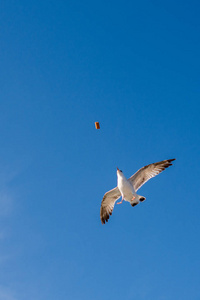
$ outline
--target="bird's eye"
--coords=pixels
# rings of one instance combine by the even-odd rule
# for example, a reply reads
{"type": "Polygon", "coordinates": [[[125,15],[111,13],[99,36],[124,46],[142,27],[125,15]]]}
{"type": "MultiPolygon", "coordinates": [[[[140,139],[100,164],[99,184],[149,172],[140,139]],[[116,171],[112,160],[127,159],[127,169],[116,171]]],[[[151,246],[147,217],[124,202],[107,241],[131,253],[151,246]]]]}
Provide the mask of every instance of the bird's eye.
{"type": "Polygon", "coordinates": [[[122,170],[119,171],[122,172],[122,170]]]}

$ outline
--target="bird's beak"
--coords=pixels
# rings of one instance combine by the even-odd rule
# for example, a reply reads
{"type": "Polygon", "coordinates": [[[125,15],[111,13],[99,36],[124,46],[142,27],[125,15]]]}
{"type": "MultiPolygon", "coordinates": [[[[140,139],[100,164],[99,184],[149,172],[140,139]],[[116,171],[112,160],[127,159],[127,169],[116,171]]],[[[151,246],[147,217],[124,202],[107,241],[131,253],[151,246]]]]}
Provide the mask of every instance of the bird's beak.
{"type": "Polygon", "coordinates": [[[117,167],[118,172],[119,170],[119,168],[117,167]]]}

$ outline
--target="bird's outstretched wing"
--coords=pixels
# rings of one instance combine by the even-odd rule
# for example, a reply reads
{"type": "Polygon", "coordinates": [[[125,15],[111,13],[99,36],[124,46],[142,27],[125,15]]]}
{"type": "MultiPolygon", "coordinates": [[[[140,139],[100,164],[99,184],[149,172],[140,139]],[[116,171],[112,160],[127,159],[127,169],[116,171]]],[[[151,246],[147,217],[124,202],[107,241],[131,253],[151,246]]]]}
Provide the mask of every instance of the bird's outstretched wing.
{"type": "Polygon", "coordinates": [[[102,200],[101,205],[100,212],[100,216],[102,224],[106,224],[104,223],[108,221],[110,215],[112,215],[112,213],[115,203],[121,196],[121,194],[118,188],[118,187],[115,188],[111,190],[106,193],[105,194],[102,200]]]}
{"type": "Polygon", "coordinates": [[[171,162],[175,160],[176,159],[170,159],[168,160],[164,160],[160,162],[150,164],[140,169],[133,175],[128,179],[129,181],[133,186],[135,191],[136,191],[150,179],[157,175],[167,168],[173,164],[171,162]]]}

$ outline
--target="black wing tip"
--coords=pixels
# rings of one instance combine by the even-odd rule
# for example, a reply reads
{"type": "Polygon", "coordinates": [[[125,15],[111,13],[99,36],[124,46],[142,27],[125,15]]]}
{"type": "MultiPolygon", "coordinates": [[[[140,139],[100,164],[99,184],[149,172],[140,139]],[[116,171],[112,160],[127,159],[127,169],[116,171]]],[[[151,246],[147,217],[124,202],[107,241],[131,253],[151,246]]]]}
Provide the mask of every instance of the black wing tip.
{"type": "Polygon", "coordinates": [[[171,162],[177,159],[174,159],[176,158],[172,159],[169,159],[162,162],[164,162],[163,166],[163,170],[167,168],[168,168],[168,167],[173,165],[171,162]]]}
{"type": "MultiPolygon", "coordinates": [[[[161,165],[162,169],[163,170],[164,170],[170,166],[174,165],[171,163],[177,159],[174,158],[172,159],[170,159],[164,160],[153,164],[156,165],[161,165]]],[[[150,165],[145,166],[147,167],[150,165]]]]}
{"type": "Polygon", "coordinates": [[[176,160],[175,158],[173,159],[169,159],[161,161],[157,163],[154,164],[162,164],[162,162],[165,167],[173,164],[171,163],[176,160]]]}
{"type": "Polygon", "coordinates": [[[101,218],[101,223],[104,225],[107,221],[108,223],[109,215],[105,218],[101,218]]]}
{"type": "Polygon", "coordinates": [[[175,157],[174,159],[170,159],[166,160],[167,165],[165,166],[166,168],[173,165],[172,162],[176,160],[175,157]]]}
{"type": "Polygon", "coordinates": [[[171,162],[175,161],[176,159],[174,157],[173,159],[169,159],[161,161],[160,163],[171,164],[171,162]]]}
{"type": "Polygon", "coordinates": [[[104,224],[107,222],[109,221],[107,220],[111,217],[109,216],[112,215],[112,211],[111,213],[107,214],[100,215],[101,223],[104,224]]]}
{"type": "Polygon", "coordinates": [[[101,215],[100,214],[101,223],[104,224],[107,222],[108,222],[109,219],[112,214],[112,212],[108,212],[110,213],[105,213],[101,215]]]}

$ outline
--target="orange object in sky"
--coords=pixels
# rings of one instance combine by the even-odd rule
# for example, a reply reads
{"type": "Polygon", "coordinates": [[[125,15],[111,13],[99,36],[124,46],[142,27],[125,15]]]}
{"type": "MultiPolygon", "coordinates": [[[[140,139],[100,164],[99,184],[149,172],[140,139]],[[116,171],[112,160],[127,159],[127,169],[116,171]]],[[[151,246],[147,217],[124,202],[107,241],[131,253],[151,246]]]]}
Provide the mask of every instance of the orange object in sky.
{"type": "Polygon", "coordinates": [[[96,129],[100,129],[100,125],[99,122],[95,122],[95,125],[96,129]]]}

